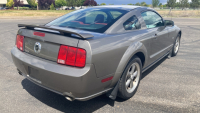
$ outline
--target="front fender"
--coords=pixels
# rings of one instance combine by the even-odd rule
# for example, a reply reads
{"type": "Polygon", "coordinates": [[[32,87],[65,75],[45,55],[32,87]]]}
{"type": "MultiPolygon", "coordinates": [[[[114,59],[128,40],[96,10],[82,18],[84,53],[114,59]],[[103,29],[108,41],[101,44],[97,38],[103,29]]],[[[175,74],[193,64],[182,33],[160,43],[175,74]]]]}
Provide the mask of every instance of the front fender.
{"type": "MultiPolygon", "coordinates": [[[[128,47],[120,61],[117,68],[112,81],[111,86],[111,87],[115,85],[116,83],[120,78],[127,65],[131,59],[136,53],[141,52],[144,54],[145,58],[146,59],[147,59],[147,50],[143,43],[139,42],[135,42],[133,43],[128,47]]],[[[147,61],[145,60],[144,65],[147,61]]]]}

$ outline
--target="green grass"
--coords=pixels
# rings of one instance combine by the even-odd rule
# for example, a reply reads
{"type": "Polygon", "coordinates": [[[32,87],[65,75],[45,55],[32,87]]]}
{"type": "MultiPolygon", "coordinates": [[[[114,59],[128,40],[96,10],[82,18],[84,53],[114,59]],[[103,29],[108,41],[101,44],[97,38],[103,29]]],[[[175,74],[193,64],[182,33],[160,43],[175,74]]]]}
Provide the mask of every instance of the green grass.
{"type": "Polygon", "coordinates": [[[56,17],[61,16],[70,12],[71,12],[73,11],[62,10],[56,11],[58,10],[37,10],[39,11],[35,10],[1,10],[0,13],[0,17],[47,17],[45,16],[56,17]]]}

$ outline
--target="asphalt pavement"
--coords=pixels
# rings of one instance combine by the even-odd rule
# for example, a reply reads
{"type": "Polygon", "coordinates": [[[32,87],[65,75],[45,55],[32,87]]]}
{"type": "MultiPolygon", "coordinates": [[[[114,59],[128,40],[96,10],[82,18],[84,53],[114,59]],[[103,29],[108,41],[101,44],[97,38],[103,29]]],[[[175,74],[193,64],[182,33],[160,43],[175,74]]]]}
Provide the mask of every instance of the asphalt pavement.
{"type": "Polygon", "coordinates": [[[18,30],[17,24],[21,23],[30,24],[43,24],[49,22],[55,18],[42,19],[38,19],[30,18],[28,19],[0,19],[0,112],[3,113],[11,112],[16,113],[37,113],[35,112],[42,113],[48,112],[49,113],[64,112],[71,113],[75,112],[84,113],[94,112],[99,113],[113,113],[111,112],[121,113],[125,112],[130,113],[141,113],[166,112],[170,112],[178,113],[176,112],[193,113],[200,113],[200,18],[193,19],[183,18],[174,18],[175,24],[177,24],[182,30],[181,46],[178,55],[169,59],[165,58],[144,73],[137,92],[134,97],[126,101],[124,101],[118,98],[114,101],[108,98],[104,95],[98,97],[88,101],[83,102],[77,101],[71,102],[65,99],[64,97],[42,88],[34,84],[17,73],[16,68],[12,62],[11,56],[10,52],[15,43],[16,34],[18,30]]]}

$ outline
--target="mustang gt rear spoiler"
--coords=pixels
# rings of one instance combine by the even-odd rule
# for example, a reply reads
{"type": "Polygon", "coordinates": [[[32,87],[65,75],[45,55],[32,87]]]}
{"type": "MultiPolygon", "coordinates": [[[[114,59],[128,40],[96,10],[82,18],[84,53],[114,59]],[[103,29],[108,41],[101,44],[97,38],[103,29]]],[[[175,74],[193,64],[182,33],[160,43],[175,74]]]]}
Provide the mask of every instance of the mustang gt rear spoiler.
{"type": "Polygon", "coordinates": [[[78,33],[70,31],[60,29],[52,28],[45,26],[33,25],[19,24],[18,23],[18,27],[25,27],[26,29],[30,29],[34,30],[34,28],[41,28],[45,29],[52,30],[60,32],[60,34],[64,35],[65,33],[70,34],[74,34],[84,39],[90,38],[94,37],[94,36],[88,33],[78,33]]]}

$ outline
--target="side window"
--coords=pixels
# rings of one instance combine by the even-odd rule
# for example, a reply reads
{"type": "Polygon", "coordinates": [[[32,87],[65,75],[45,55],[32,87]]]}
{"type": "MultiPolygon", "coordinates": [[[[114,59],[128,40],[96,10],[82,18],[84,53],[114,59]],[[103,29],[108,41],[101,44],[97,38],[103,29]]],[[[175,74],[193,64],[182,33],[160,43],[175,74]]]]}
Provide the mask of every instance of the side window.
{"type": "Polygon", "coordinates": [[[136,16],[133,16],[127,20],[123,25],[126,31],[127,30],[134,30],[142,28],[141,27],[141,25],[138,20],[136,16]]]}
{"type": "Polygon", "coordinates": [[[164,26],[164,23],[162,19],[159,15],[154,12],[150,11],[145,11],[147,12],[144,12],[141,14],[146,24],[146,27],[149,28],[153,28],[157,27],[164,26]]]}

